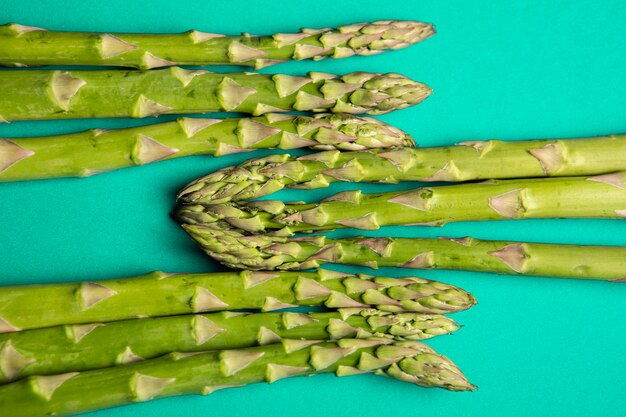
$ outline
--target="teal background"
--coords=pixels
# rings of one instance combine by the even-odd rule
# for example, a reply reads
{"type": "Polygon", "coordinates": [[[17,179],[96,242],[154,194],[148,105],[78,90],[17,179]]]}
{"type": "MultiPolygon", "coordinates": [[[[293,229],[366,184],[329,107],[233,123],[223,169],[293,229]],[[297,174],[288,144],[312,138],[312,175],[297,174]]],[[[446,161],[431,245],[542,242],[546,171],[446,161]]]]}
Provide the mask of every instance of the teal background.
{"type": "MultiPolygon", "coordinates": [[[[0,0],[0,20],[61,30],[179,32],[193,28],[214,33],[272,33],[382,19],[414,19],[436,23],[437,36],[408,49],[378,56],[283,64],[262,71],[297,74],[312,70],[341,73],[356,71],[399,72],[433,86],[435,93],[422,105],[380,117],[412,134],[421,146],[443,145],[465,140],[498,138],[507,140],[582,136],[626,132],[626,4],[623,0],[463,1],[271,1],[146,1],[114,0],[28,1],[0,0]]],[[[430,343],[457,363],[480,389],[470,394],[423,389],[375,376],[301,378],[222,391],[207,397],[191,396],[145,403],[89,414],[95,417],[256,416],[379,415],[476,416],[626,416],[626,397],[623,384],[626,366],[626,285],[587,281],[509,277],[475,273],[418,270],[419,275],[459,285],[473,292],[481,304],[455,317],[466,326],[455,335],[434,340],[430,343]]],[[[64,179],[0,185],[0,273],[3,284],[40,283],[130,276],[157,269],[169,271],[210,271],[222,268],[203,255],[169,217],[176,191],[196,177],[254,155],[220,157],[193,157],[81,179],[64,179]]],[[[625,222],[609,220],[534,221],[449,224],[442,229],[417,227],[385,228],[367,235],[433,237],[439,235],[588,244],[626,245],[625,222]]],[[[152,123],[156,120],[84,120],[80,121],[22,122],[0,125],[0,136],[9,137],[63,133],[95,127],[110,128],[152,123]]],[[[280,198],[315,199],[352,186],[344,185],[308,193],[282,192],[280,198]]],[[[377,273],[398,276],[408,272],[386,267],[377,273]]],[[[402,186],[363,186],[363,190],[392,190],[402,186]]]]}

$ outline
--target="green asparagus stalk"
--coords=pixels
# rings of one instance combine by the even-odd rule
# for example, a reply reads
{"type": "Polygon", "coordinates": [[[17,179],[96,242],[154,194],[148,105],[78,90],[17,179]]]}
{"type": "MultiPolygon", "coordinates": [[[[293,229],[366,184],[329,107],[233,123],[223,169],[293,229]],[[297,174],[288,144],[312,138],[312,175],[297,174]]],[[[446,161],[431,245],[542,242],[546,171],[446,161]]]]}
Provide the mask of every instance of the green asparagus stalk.
{"type": "Polygon", "coordinates": [[[76,118],[119,117],[142,117],[182,113],[203,113],[219,111],[248,113],[258,115],[271,112],[302,111],[345,113],[357,114],[362,113],[379,114],[417,104],[432,92],[427,86],[397,74],[352,73],[343,76],[321,73],[310,73],[306,76],[272,75],[249,73],[233,73],[219,74],[201,70],[188,70],[177,67],[151,71],[117,70],[77,71],[0,71],[0,121],[76,118]]]}
{"type": "Polygon", "coordinates": [[[256,270],[292,270],[313,268],[326,263],[362,265],[373,268],[392,266],[405,268],[465,270],[506,274],[602,280],[626,282],[626,247],[612,246],[589,246],[480,240],[472,238],[382,238],[364,237],[331,239],[321,236],[290,238],[266,235],[250,237],[237,231],[197,225],[184,225],[185,229],[206,253],[229,267],[239,269],[244,268],[256,270]]]}
{"type": "Polygon", "coordinates": [[[0,415],[18,417],[61,416],[125,404],[184,394],[209,394],[219,389],[259,382],[274,382],[282,378],[320,373],[335,373],[339,376],[373,372],[427,387],[438,387],[456,391],[462,391],[475,389],[452,362],[421,343],[412,341],[390,343],[388,339],[345,339],[298,348],[287,344],[276,344],[257,347],[192,354],[172,354],[156,359],[85,372],[74,372],[50,376],[34,376],[0,387],[0,415]]]}
{"type": "Polygon", "coordinates": [[[451,222],[485,220],[497,220],[543,218],[626,218],[626,171],[598,176],[508,180],[496,180],[485,182],[418,188],[413,190],[371,194],[364,194],[359,191],[344,191],[315,204],[297,203],[285,204],[280,201],[269,200],[246,203],[231,202],[219,205],[189,205],[180,207],[176,215],[181,221],[191,224],[214,224],[218,227],[240,229],[250,233],[264,233],[271,232],[283,236],[290,236],[297,232],[310,232],[348,227],[369,230],[374,230],[387,225],[407,225],[412,224],[438,226],[451,222]]]}
{"type": "Polygon", "coordinates": [[[324,340],[333,340],[349,337],[383,337],[400,340],[421,340],[453,332],[460,327],[452,320],[442,315],[424,315],[416,313],[391,313],[370,309],[305,314],[292,312],[278,313],[237,313],[229,312],[128,320],[105,323],[60,326],[0,334],[0,383],[33,375],[49,375],[103,368],[158,357],[171,352],[193,352],[242,348],[281,342],[294,345],[314,344],[324,340]]]}
{"type": "Polygon", "coordinates": [[[37,285],[12,286],[0,287],[0,333],[59,325],[97,323],[134,318],[141,318],[240,309],[260,309],[267,312],[291,307],[324,305],[330,308],[375,308],[383,311],[440,314],[465,310],[476,303],[472,295],[454,286],[413,277],[401,279],[356,275],[325,270],[311,272],[275,272],[269,273],[248,271],[198,274],[171,274],[157,272],[137,277],[113,280],[37,285]]]}
{"type": "Polygon", "coordinates": [[[117,169],[191,155],[209,154],[217,156],[263,148],[291,149],[300,147],[348,149],[362,149],[373,147],[411,146],[415,144],[408,135],[400,130],[374,119],[345,114],[324,114],[311,117],[275,114],[270,113],[259,117],[222,119],[182,118],[176,121],[127,129],[105,131],[98,129],[85,132],[58,136],[30,138],[0,139],[0,182],[62,177],[82,177],[117,169]]]}
{"type": "Polygon", "coordinates": [[[0,26],[0,65],[16,67],[50,65],[122,66],[149,69],[174,65],[210,65],[231,64],[249,66],[258,69],[290,60],[341,58],[357,55],[372,55],[409,46],[434,35],[434,28],[430,24],[413,21],[401,21],[387,20],[341,26],[337,28],[303,29],[298,33],[280,33],[269,36],[255,36],[245,33],[240,36],[227,36],[193,30],[180,34],[123,34],[64,32],[50,31],[40,28],[20,25],[14,23],[0,26]]]}
{"type": "Polygon", "coordinates": [[[297,157],[286,155],[272,155],[268,157],[249,160],[238,166],[225,168],[210,174],[191,183],[180,192],[179,199],[186,203],[220,204],[225,202],[257,198],[285,188],[310,189],[324,187],[335,181],[396,183],[402,181],[450,181],[454,182],[485,179],[526,178],[532,177],[597,175],[626,170],[626,142],[626,134],[591,138],[521,141],[517,142],[489,141],[472,141],[446,147],[389,149],[351,152],[331,151],[297,157]]]}

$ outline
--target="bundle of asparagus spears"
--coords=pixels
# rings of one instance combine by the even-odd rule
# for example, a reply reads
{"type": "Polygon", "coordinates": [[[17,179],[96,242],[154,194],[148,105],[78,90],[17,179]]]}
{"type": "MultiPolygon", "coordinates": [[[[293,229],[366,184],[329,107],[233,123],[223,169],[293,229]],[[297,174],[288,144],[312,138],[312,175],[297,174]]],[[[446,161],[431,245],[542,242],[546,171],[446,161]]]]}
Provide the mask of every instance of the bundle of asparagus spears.
{"type": "Polygon", "coordinates": [[[216,390],[257,382],[273,382],[288,377],[332,372],[339,376],[374,373],[427,387],[437,387],[459,391],[474,389],[454,363],[418,341],[453,332],[459,328],[455,321],[442,315],[468,309],[476,303],[472,295],[456,287],[419,278],[393,278],[362,276],[319,270],[314,272],[232,272],[208,274],[169,274],[158,272],[139,277],[105,281],[0,288],[0,384],[0,414],[18,417],[71,414],[128,403],[190,393],[208,394],[216,390]],[[276,311],[298,306],[326,306],[327,312],[276,311]]]}
{"type": "MultiPolygon", "coordinates": [[[[18,416],[68,415],[127,403],[189,393],[209,394],[215,390],[263,381],[271,382],[288,377],[332,372],[339,376],[373,373],[424,386],[460,391],[475,389],[451,361],[418,341],[458,330],[458,324],[442,314],[465,310],[476,303],[472,296],[460,288],[419,278],[382,278],[320,270],[302,273],[233,272],[217,274],[168,274],[159,272],[120,280],[0,288],[0,414],[18,416]],[[300,306],[323,306],[325,311],[276,311],[300,306]]],[[[179,35],[66,33],[13,24],[0,27],[0,64],[17,67],[36,65],[123,65],[151,71],[117,70],[85,71],[62,70],[4,71],[0,74],[0,121],[98,117],[140,117],[220,111],[249,113],[256,117],[221,119],[183,117],[174,122],[114,131],[97,130],[55,137],[0,139],[0,182],[74,176],[83,177],[115,169],[190,155],[207,154],[218,156],[262,148],[336,150],[392,149],[415,145],[410,135],[375,119],[356,116],[363,113],[380,114],[419,103],[432,92],[427,86],[397,74],[352,73],[341,76],[317,72],[301,76],[242,73],[215,74],[205,70],[188,70],[173,65],[241,64],[260,68],[290,59],[317,59],[376,54],[388,49],[399,49],[427,38],[434,33],[430,24],[406,21],[382,21],[265,37],[245,35],[233,37],[195,31],[179,35]],[[311,116],[279,114],[295,110],[319,113],[311,116]]]]}
{"type": "Polygon", "coordinates": [[[178,194],[183,204],[176,213],[184,228],[206,253],[230,267],[260,270],[314,268],[328,262],[380,267],[459,269],[503,273],[623,281],[626,277],[626,247],[581,246],[507,241],[486,241],[467,237],[436,239],[362,237],[334,239],[323,236],[294,236],[298,233],[310,233],[348,227],[364,230],[375,230],[387,225],[409,225],[442,226],[448,222],[486,220],[507,220],[537,218],[626,218],[626,158],[615,157],[626,153],[626,135],[594,138],[513,142],[467,142],[448,147],[416,149],[400,148],[349,152],[329,151],[297,157],[278,155],[248,161],[239,166],[226,168],[192,182],[178,194]],[[461,181],[488,180],[367,195],[358,190],[341,192],[316,203],[286,203],[276,200],[242,201],[267,195],[286,187],[308,189],[328,186],[335,181],[394,183],[401,181],[461,181]]]}
{"type": "Polygon", "coordinates": [[[0,64],[15,67],[38,65],[118,65],[147,69],[172,67],[150,71],[107,70],[91,71],[40,70],[26,71],[3,71],[0,75],[0,121],[98,117],[145,117],[163,114],[202,113],[219,111],[249,113],[259,117],[236,119],[182,118],[176,122],[112,131],[97,129],[88,132],[42,138],[0,139],[0,182],[71,176],[83,177],[115,169],[190,155],[207,154],[218,156],[261,148],[291,149],[301,147],[353,150],[413,144],[407,134],[374,119],[353,116],[360,113],[379,114],[417,104],[430,95],[430,87],[397,74],[378,74],[359,72],[343,75],[314,72],[301,76],[242,73],[217,74],[204,70],[189,70],[172,65],[205,65],[234,64],[261,67],[288,60],[341,58],[356,54],[370,55],[405,47],[430,37],[434,32],[432,25],[414,21],[380,21],[323,29],[304,29],[299,33],[266,36],[229,36],[193,31],[178,35],[83,33],[56,32],[11,23],[0,27],[0,64]],[[339,114],[310,117],[274,114],[293,110],[318,113],[328,111],[339,114]]]}
{"type": "Polygon", "coordinates": [[[113,131],[101,130],[48,137],[0,139],[0,182],[65,177],[84,177],[116,169],[191,155],[207,154],[218,156],[264,148],[292,149],[306,147],[323,152],[298,157],[282,154],[249,161],[202,177],[181,190],[176,217],[204,251],[224,264],[245,271],[210,274],[153,274],[119,280],[0,288],[0,414],[21,417],[70,414],[187,393],[209,394],[219,389],[301,375],[332,372],[339,376],[375,373],[422,386],[461,391],[475,389],[452,362],[419,341],[458,330],[456,322],[442,314],[465,310],[476,303],[471,294],[459,288],[420,278],[383,278],[318,270],[314,272],[256,271],[311,269],[327,262],[411,268],[464,269],[503,273],[626,281],[626,248],[476,240],[471,238],[421,239],[364,237],[337,239],[311,234],[344,227],[365,230],[400,224],[440,226],[453,221],[572,217],[626,218],[626,158],[626,136],[516,142],[474,141],[446,147],[418,149],[409,134],[363,114],[376,115],[418,104],[432,93],[429,87],[400,75],[357,72],[343,75],[311,72],[304,76],[212,72],[175,66],[234,64],[261,68],[284,61],[369,55],[402,48],[432,36],[433,25],[408,21],[382,21],[269,36],[227,36],[197,31],[174,35],[52,32],[40,28],[11,24],[0,27],[0,64],[15,67],[46,65],[92,65],[133,67],[141,70],[13,70],[0,72],[0,121],[100,117],[140,117],[222,111],[245,113],[254,116],[225,119],[182,117],[176,121],[113,131]],[[339,181],[394,183],[401,181],[442,182],[474,182],[368,195],[358,191],[339,193],[318,203],[287,203],[276,200],[249,201],[286,188],[313,189],[339,181]],[[324,312],[286,310],[306,306],[324,307],[324,312]],[[309,116],[286,114],[293,111],[316,113],[309,116]]]}

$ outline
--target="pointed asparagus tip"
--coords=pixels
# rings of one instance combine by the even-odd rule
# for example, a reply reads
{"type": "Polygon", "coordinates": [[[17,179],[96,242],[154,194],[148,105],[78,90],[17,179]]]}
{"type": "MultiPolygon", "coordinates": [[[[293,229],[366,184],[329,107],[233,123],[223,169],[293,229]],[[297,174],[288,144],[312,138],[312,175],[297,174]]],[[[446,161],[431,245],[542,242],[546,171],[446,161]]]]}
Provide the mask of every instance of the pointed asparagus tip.
{"type": "Polygon", "coordinates": [[[176,197],[176,201],[181,202],[193,202],[195,198],[194,197],[194,192],[201,188],[205,180],[208,176],[206,176],[197,179],[188,184],[182,189],[178,193],[176,197]]]}
{"type": "Polygon", "coordinates": [[[429,23],[414,21],[393,21],[381,21],[373,22],[373,25],[385,26],[389,27],[383,32],[383,40],[392,40],[399,43],[388,42],[390,49],[399,49],[420,42],[433,36],[436,32],[434,25],[429,23]]]}
{"type": "Polygon", "coordinates": [[[403,75],[395,73],[382,74],[360,73],[351,73],[340,78],[346,83],[359,83],[363,86],[350,94],[349,98],[350,104],[359,108],[368,109],[367,113],[372,114],[383,114],[393,110],[406,108],[419,103],[426,99],[432,92],[431,88],[425,84],[411,79],[403,75]]]}
{"type": "Polygon", "coordinates": [[[182,224],[207,224],[214,223],[217,219],[204,211],[200,205],[184,205],[176,208],[172,213],[173,218],[177,221],[182,224]]]}
{"type": "Polygon", "coordinates": [[[415,142],[409,134],[395,127],[374,118],[353,115],[345,113],[339,113],[337,114],[322,114],[314,116],[317,119],[328,123],[332,127],[333,131],[337,131],[352,139],[346,142],[334,141],[328,141],[322,140],[320,133],[326,132],[326,130],[320,129],[315,137],[321,144],[311,147],[317,149],[330,150],[334,149],[349,150],[358,150],[397,147],[412,147],[416,146],[415,142]]]}
{"type": "MultiPolygon", "coordinates": [[[[395,50],[407,47],[435,35],[435,30],[432,24],[416,21],[394,20],[381,20],[370,23],[362,23],[344,26],[337,28],[338,32],[342,35],[335,35],[338,41],[341,39],[346,41],[345,45],[354,51],[354,53],[361,55],[372,55],[387,50],[395,50]]],[[[328,43],[333,37],[326,39],[322,37],[323,43],[328,43]]],[[[334,43],[325,45],[328,46],[336,44],[334,43]]]]}
{"type": "Polygon", "coordinates": [[[200,247],[204,248],[206,241],[206,232],[202,226],[191,224],[182,223],[181,226],[188,234],[200,247]]]}
{"type": "Polygon", "coordinates": [[[293,159],[287,154],[277,154],[262,158],[251,159],[238,166],[232,166],[221,169],[190,183],[181,190],[178,195],[178,201],[186,204],[195,203],[220,204],[233,201],[257,198],[270,194],[284,188],[287,178],[281,173],[275,175],[265,171],[293,159]]]}
{"type": "Polygon", "coordinates": [[[410,358],[406,358],[399,362],[398,365],[402,372],[412,377],[414,383],[421,386],[430,387],[438,387],[453,391],[473,391],[478,388],[470,382],[456,365],[451,360],[444,356],[434,353],[424,353],[410,358]]]}

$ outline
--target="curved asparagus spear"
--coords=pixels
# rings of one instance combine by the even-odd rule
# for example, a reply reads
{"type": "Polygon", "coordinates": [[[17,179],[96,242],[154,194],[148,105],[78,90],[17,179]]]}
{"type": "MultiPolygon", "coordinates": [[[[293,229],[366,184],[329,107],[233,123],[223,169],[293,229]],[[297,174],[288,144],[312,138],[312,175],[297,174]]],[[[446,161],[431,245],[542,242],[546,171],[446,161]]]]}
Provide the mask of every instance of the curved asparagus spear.
{"type": "Polygon", "coordinates": [[[209,65],[230,64],[252,66],[257,69],[285,61],[307,59],[342,58],[354,55],[374,55],[385,51],[404,48],[434,35],[434,28],[430,24],[413,21],[384,20],[371,23],[360,23],[333,28],[313,29],[303,29],[298,33],[280,33],[270,36],[255,36],[248,34],[237,36],[227,36],[193,30],[180,34],[117,34],[101,33],[57,32],[13,23],[0,26],[0,65],[17,67],[47,65],[81,65],[122,66],[146,69],[175,65],[209,65]]]}
{"type": "Polygon", "coordinates": [[[285,339],[293,339],[293,343],[308,344],[348,337],[383,337],[400,340],[421,340],[456,331],[459,327],[452,319],[438,315],[423,315],[416,313],[391,313],[370,309],[305,314],[289,312],[283,313],[259,313],[253,314],[228,312],[118,321],[114,322],[59,326],[4,334],[0,334],[0,383],[33,375],[47,375],[103,368],[157,357],[172,352],[193,352],[241,348],[280,342],[285,339]]]}
{"type": "Polygon", "coordinates": [[[339,376],[374,372],[426,387],[438,387],[456,391],[462,391],[475,389],[451,361],[419,342],[397,342],[390,344],[387,339],[343,339],[337,342],[322,343],[297,350],[289,345],[274,345],[189,355],[183,354],[172,354],[161,358],[125,365],[79,373],[75,372],[51,376],[35,376],[0,387],[0,414],[15,417],[35,417],[51,415],[61,416],[125,404],[184,394],[209,394],[219,389],[259,382],[274,382],[282,378],[320,373],[335,373],[339,376]]]}
{"type": "Polygon", "coordinates": [[[348,149],[362,149],[373,147],[411,146],[415,144],[408,135],[400,130],[374,119],[345,114],[323,114],[311,117],[275,114],[271,113],[259,117],[222,119],[184,118],[171,122],[133,128],[105,131],[97,129],[85,132],[58,136],[30,138],[0,139],[0,182],[75,176],[81,177],[121,168],[192,155],[209,154],[217,156],[263,148],[291,149],[300,147],[348,149]]]}
{"type": "Polygon", "coordinates": [[[331,308],[373,307],[380,310],[397,312],[408,311],[429,314],[447,313],[464,310],[476,304],[472,295],[456,287],[419,278],[398,279],[348,274],[320,269],[314,272],[284,272],[268,273],[248,271],[198,274],[170,274],[159,272],[137,277],[113,280],[55,284],[0,287],[0,333],[58,325],[103,322],[126,319],[239,309],[261,309],[267,312],[295,306],[324,305],[331,308]]]}
{"type": "Polygon", "coordinates": [[[313,268],[326,263],[335,263],[361,265],[376,268],[383,266],[393,266],[405,268],[466,270],[517,275],[527,275],[617,281],[626,281],[626,247],[616,246],[588,246],[479,240],[472,238],[378,238],[362,237],[338,239],[330,239],[323,236],[292,238],[265,235],[252,238],[237,231],[197,225],[182,225],[206,253],[231,268],[263,270],[292,270],[313,268]]]}
{"type": "Polygon", "coordinates": [[[270,112],[303,111],[345,113],[357,114],[361,113],[380,114],[418,104],[432,92],[427,86],[397,74],[353,73],[342,76],[310,72],[308,76],[270,75],[247,73],[233,73],[219,74],[201,70],[187,70],[177,67],[148,71],[103,70],[91,71],[0,71],[0,121],[73,118],[128,117],[138,118],[162,114],[203,113],[219,111],[248,113],[258,115],[270,112]]]}
{"type": "Polygon", "coordinates": [[[177,211],[177,216],[181,221],[192,224],[206,224],[215,223],[217,227],[242,229],[250,233],[264,233],[273,231],[280,236],[290,236],[297,232],[309,232],[348,227],[369,230],[374,230],[387,225],[415,224],[437,226],[452,222],[464,221],[544,218],[626,218],[626,172],[597,176],[510,180],[496,180],[487,182],[418,188],[413,190],[371,194],[364,194],[359,191],[344,191],[315,204],[297,203],[284,204],[280,201],[268,200],[249,203],[227,203],[219,205],[189,205],[180,207],[177,211]]]}
{"type": "Polygon", "coordinates": [[[272,155],[264,158],[252,159],[238,166],[225,168],[210,174],[191,183],[180,192],[179,197],[182,202],[215,204],[261,197],[284,188],[310,189],[324,187],[335,181],[396,183],[402,181],[464,181],[482,179],[527,178],[531,177],[596,175],[626,170],[626,135],[611,135],[602,137],[573,139],[539,140],[507,142],[493,140],[464,142],[453,146],[426,148],[407,148],[391,150],[373,150],[361,152],[343,152],[331,151],[297,157],[286,155],[272,155]]]}

